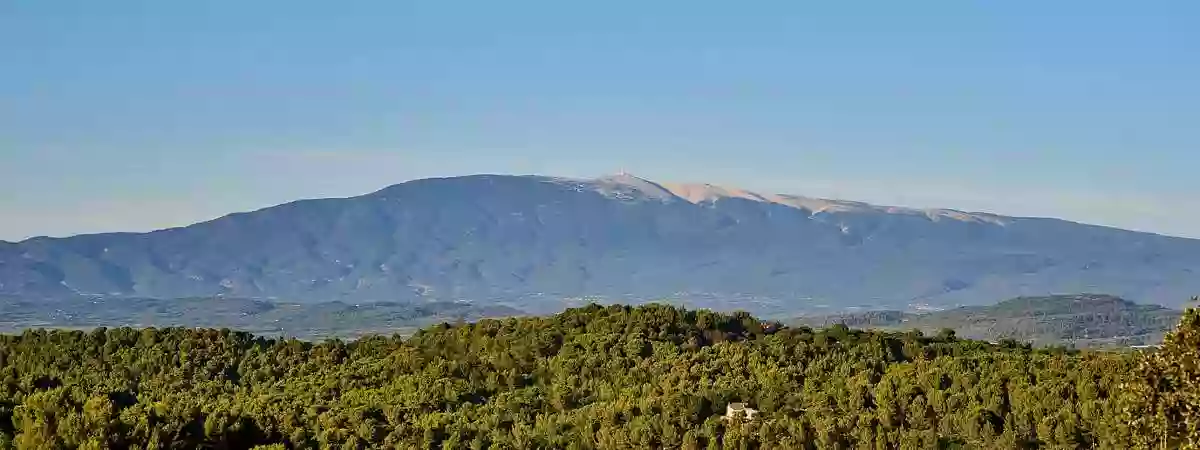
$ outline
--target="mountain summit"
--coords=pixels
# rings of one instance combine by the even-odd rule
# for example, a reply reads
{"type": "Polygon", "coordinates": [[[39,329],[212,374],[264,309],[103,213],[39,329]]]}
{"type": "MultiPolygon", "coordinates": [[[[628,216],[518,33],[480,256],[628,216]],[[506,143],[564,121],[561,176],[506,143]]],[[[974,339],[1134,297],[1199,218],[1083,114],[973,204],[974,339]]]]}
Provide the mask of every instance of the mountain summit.
{"type": "Polygon", "coordinates": [[[1055,219],[1020,218],[937,209],[925,210],[747,191],[701,184],[662,184],[624,174],[587,180],[532,176],[484,175],[411,181],[358,197],[299,201],[184,227],[147,233],[114,233],[0,243],[0,297],[25,299],[85,295],[164,298],[220,295],[300,301],[353,300],[466,300],[507,303],[532,311],[558,309],[571,298],[592,297],[625,300],[670,298],[698,306],[747,309],[762,314],[788,314],[824,308],[975,304],[1019,296],[1074,292],[1102,292],[1140,301],[1177,303],[1200,291],[1200,241],[1079,224],[1055,219]]]}

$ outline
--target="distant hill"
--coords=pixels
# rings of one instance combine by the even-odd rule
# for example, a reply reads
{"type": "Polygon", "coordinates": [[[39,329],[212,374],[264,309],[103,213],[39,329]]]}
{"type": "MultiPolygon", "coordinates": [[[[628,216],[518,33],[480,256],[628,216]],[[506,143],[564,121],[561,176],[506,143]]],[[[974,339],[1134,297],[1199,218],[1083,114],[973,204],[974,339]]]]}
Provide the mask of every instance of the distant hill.
{"type": "Polygon", "coordinates": [[[899,330],[918,329],[928,333],[947,328],[954,329],[959,337],[990,340],[1011,339],[1045,345],[1070,343],[1081,346],[1132,345],[1159,343],[1165,332],[1176,326],[1183,312],[1154,305],[1137,304],[1113,296],[1084,294],[1037,297],[1024,297],[1008,300],[992,306],[974,306],[920,314],[897,311],[873,311],[860,313],[807,317],[796,320],[797,324],[821,327],[837,324],[844,324],[850,327],[892,329],[899,330]]]}
{"type": "Polygon", "coordinates": [[[484,318],[520,316],[525,312],[502,306],[446,302],[403,303],[391,302],[353,304],[338,302],[304,304],[237,298],[208,298],[158,299],[140,298],[102,299],[72,298],[46,301],[0,301],[0,333],[18,333],[31,328],[60,328],[91,329],[99,327],[168,327],[175,326],[236,329],[266,336],[283,336],[311,339],[334,337],[351,338],[369,334],[403,334],[434,323],[442,322],[473,321],[484,318]]]}
{"type": "Polygon", "coordinates": [[[987,303],[995,299],[1069,292],[1102,292],[1140,301],[1164,302],[1170,307],[1200,291],[1200,241],[1079,224],[1055,219],[1017,218],[940,209],[910,209],[788,195],[763,194],[708,185],[665,185],[626,175],[587,180],[529,176],[484,175],[408,182],[358,197],[299,201],[180,228],[144,233],[114,233],[0,243],[0,297],[22,300],[57,299],[75,296],[122,298],[235,297],[300,301],[471,301],[512,306],[532,313],[549,312],[589,301],[633,302],[661,298],[696,307],[747,310],[763,316],[780,317],[853,306],[904,310],[917,303],[941,307],[987,303]]]}

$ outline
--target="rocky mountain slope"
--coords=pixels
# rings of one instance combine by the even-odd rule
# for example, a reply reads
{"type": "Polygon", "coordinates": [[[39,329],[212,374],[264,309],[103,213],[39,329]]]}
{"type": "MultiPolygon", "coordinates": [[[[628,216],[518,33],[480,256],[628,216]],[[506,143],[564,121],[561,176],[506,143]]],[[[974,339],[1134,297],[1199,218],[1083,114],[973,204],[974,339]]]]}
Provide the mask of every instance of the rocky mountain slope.
{"type": "Polygon", "coordinates": [[[118,233],[0,242],[0,297],[26,300],[81,295],[166,298],[223,296],[308,301],[370,301],[465,300],[508,304],[530,312],[557,310],[583,296],[590,300],[676,299],[694,306],[741,308],[769,316],[852,306],[904,308],[914,304],[947,305],[978,304],[1015,296],[1097,291],[1140,301],[1173,304],[1200,292],[1200,241],[1079,224],[1056,219],[1018,218],[945,210],[916,210],[786,195],[768,195],[706,185],[663,185],[627,175],[588,180],[527,176],[482,175],[408,182],[359,197],[299,201],[180,228],[144,233],[118,233]]]}

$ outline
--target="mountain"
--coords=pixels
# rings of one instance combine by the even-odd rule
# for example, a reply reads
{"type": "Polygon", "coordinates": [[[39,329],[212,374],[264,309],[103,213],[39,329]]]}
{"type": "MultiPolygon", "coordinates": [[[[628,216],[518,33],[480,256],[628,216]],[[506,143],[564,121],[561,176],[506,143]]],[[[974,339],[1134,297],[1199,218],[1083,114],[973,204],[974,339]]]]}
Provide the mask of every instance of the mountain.
{"type": "Polygon", "coordinates": [[[184,227],[145,233],[112,233],[0,243],[0,298],[27,300],[81,296],[170,298],[225,296],[303,302],[334,301],[469,301],[505,304],[536,314],[586,302],[672,299],[695,307],[736,308],[776,317],[855,306],[904,309],[917,305],[948,306],[980,304],[1000,298],[1078,292],[1102,292],[1136,300],[1176,304],[1200,291],[1200,241],[1041,218],[1019,218],[941,209],[910,209],[788,195],[760,194],[708,185],[661,184],[624,174],[589,180],[531,176],[484,175],[411,181],[358,197],[299,201],[184,227]]]}
{"type": "Polygon", "coordinates": [[[943,311],[916,314],[899,311],[875,311],[802,318],[797,320],[797,324],[821,327],[837,324],[858,327],[904,330],[918,329],[928,333],[947,328],[955,330],[958,336],[976,339],[1032,341],[1041,345],[1070,343],[1080,346],[1136,345],[1160,342],[1164,334],[1178,324],[1183,312],[1156,305],[1137,304],[1117,297],[1102,295],[1081,294],[1056,296],[1015,298],[990,306],[972,306],[943,311]]]}

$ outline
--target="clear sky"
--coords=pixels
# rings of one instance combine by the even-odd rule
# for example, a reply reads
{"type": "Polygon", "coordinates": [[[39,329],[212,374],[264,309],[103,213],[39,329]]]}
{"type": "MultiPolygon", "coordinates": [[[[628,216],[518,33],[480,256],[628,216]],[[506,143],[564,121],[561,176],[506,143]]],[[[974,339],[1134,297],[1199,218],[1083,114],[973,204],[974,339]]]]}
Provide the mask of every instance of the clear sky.
{"type": "Polygon", "coordinates": [[[302,198],[356,195],[414,178],[482,173],[596,176],[622,169],[659,181],[702,181],[760,190],[908,205],[1055,217],[1200,238],[1200,1],[1174,1],[708,1],[311,1],[11,0],[0,2],[0,239],[172,226],[302,198]]]}

